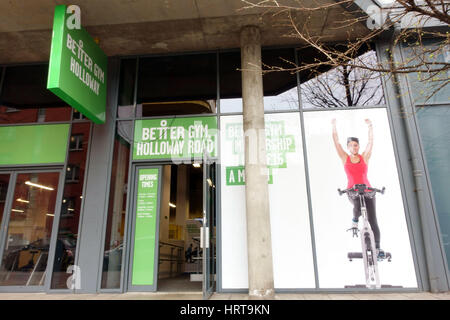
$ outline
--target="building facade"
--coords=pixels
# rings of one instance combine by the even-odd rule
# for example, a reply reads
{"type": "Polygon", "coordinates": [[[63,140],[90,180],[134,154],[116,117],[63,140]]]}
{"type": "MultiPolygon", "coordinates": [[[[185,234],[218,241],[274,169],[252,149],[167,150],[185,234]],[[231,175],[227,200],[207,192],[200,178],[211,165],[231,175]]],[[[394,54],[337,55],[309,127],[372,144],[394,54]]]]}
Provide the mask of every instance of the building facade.
{"type": "MultiPolygon", "coordinates": [[[[424,88],[415,74],[373,76],[354,71],[346,79],[352,81],[352,95],[347,94],[340,69],[324,69],[315,74],[304,72],[260,72],[265,68],[284,68],[309,62],[320,56],[314,48],[286,35],[286,29],[272,27],[279,22],[272,16],[261,16],[261,9],[250,8],[242,11],[242,1],[194,1],[186,5],[168,1],[115,1],[77,2],[82,11],[82,23],[108,56],[106,122],[97,125],[46,89],[54,1],[43,1],[21,19],[22,11],[10,4],[0,4],[3,20],[0,32],[0,220],[0,292],[58,292],[91,293],[141,291],[203,291],[206,298],[213,292],[247,292],[253,296],[271,296],[275,292],[449,291],[450,205],[446,191],[450,175],[448,119],[449,95],[448,84],[430,99],[423,99],[424,88]],[[378,265],[373,276],[371,267],[363,263],[365,243],[349,231],[354,217],[353,199],[336,191],[350,187],[345,170],[349,160],[342,162],[333,139],[333,127],[343,151],[351,154],[347,137],[358,137],[358,152],[368,164],[367,178],[373,188],[385,189],[384,194],[376,194],[368,219],[376,234],[371,241],[385,251],[385,258],[371,260],[378,265]]],[[[357,38],[367,33],[367,26],[360,22],[352,30],[338,31],[332,26],[337,17],[356,12],[337,6],[323,19],[321,12],[309,17],[318,24],[310,32],[328,36],[331,44],[345,40],[344,34],[357,38]]],[[[387,62],[391,53],[395,61],[407,61],[409,48],[381,37],[359,55],[363,61],[387,62]]],[[[448,53],[435,58],[448,62],[448,53]]],[[[364,216],[359,218],[359,229],[364,228],[364,216]]]]}

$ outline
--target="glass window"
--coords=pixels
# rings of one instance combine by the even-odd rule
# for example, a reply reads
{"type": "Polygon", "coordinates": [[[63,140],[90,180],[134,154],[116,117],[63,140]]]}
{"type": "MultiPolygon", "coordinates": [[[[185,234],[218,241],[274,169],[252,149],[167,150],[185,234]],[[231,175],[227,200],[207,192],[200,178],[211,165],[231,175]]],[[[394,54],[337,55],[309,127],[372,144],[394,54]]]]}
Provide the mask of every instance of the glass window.
{"type": "Polygon", "coordinates": [[[51,237],[59,178],[59,172],[44,172],[42,173],[22,173],[17,175],[6,241],[0,272],[0,286],[42,286],[45,280],[50,241],[51,237]]]}
{"type": "Polygon", "coordinates": [[[62,203],[61,208],[61,216],[58,228],[58,232],[55,256],[51,286],[52,289],[67,289],[67,280],[72,274],[67,272],[69,266],[73,265],[76,254],[76,249],[78,237],[78,233],[79,221],[83,196],[83,189],[90,132],[91,122],[81,122],[72,124],[71,137],[79,136],[83,137],[82,141],[77,144],[78,148],[69,150],[67,169],[62,203]]]}
{"type": "Polygon", "coordinates": [[[77,151],[82,150],[83,146],[83,134],[75,134],[77,135],[72,135],[70,139],[69,151],[77,151]]]}
{"type": "MultiPolygon", "coordinates": [[[[288,113],[274,113],[265,115],[269,197],[272,247],[274,266],[274,282],[275,288],[315,288],[314,268],[307,194],[305,179],[300,121],[300,115],[297,111],[288,113]]],[[[220,125],[223,130],[221,137],[221,180],[222,220],[221,224],[222,232],[222,281],[223,287],[229,289],[246,288],[248,284],[245,195],[244,138],[242,115],[228,115],[220,117],[220,125]]],[[[247,142],[257,145],[258,135],[247,135],[247,142]]]]}
{"type": "Polygon", "coordinates": [[[70,121],[70,113],[71,108],[67,106],[65,102],[60,99],[46,88],[48,68],[47,64],[42,65],[6,67],[3,85],[1,89],[0,104],[0,124],[26,123],[43,122],[70,121]]]}
{"type": "Polygon", "coordinates": [[[450,178],[450,105],[444,106],[434,106],[417,108],[417,114],[423,146],[432,187],[434,199],[440,226],[442,239],[447,258],[448,264],[450,267],[450,198],[448,195],[448,189],[450,178]]]}
{"type": "MultiPolygon", "coordinates": [[[[74,164],[70,164],[67,166],[66,179],[66,183],[78,183],[79,181],[79,175],[80,169],[78,165],[74,164]]],[[[76,150],[72,150],[70,151],[74,151],[76,150]]]]}
{"type": "Polygon", "coordinates": [[[291,110],[299,109],[297,85],[297,79],[296,74],[288,71],[283,71],[295,66],[294,49],[277,49],[275,50],[262,50],[262,67],[266,72],[263,77],[264,101],[264,111],[291,110]]]}
{"type": "Polygon", "coordinates": [[[241,69],[241,58],[240,51],[232,52],[220,53],[219,58],[220,93],[220,112],[223,113],[242,112],[243,108],[242,99],[242,81],[240,67],[241,69]]]}
{"type": "Polygon", "coordinates": [[[216,103],[217,93],[216,76],[217,72],[216,61],[216,54],[191,54],[193,55],[175,56],[169,56],[149,58],[143,58],[139,60],[139,69],[137,103],[136,117],[141,117],[160,116],[164,115],[214,113],[216,112],[216,103]]]}
{"type": "Polygon", "coordinates": [[[137,59],[124,59],[121,61],[120,74],[120,79],[118,101],[118,118],[134,118],[135,114],[134,99],[135,88],[136,74],[136,67],[137,59]]]}
{"type": "Polygon", "coordinates": [[[418,72],[408,74],[408,76],[415,104],[445,103],[449,103],[450,99],[450,85],[448,82],[450,74],[450,70],[445,70],[445,64],[450,63],[450,48],[446,39],[442,40],[436,39],[424,39],[421,45],[416,45],[419,43],[404,44],[405,52],[405,58],[407,66],[418,65],[418,69],[423,70],[418,72]]]}
{"type": "Polygon", "coordinates": [[[72,109],[72,120],[76,121],[79,120],[85,120],[88,118],[82,114],[82,113],[75,109],[72,109]]]}
{"type": "Polygon", "coordinates": [[[126,206],[126,202],[128,190],[128,176],[130,145],[133,140],[132,135],[132,121],[120,121],[117,124],[114,146],[114,152],[111,176],[110,193],[109,199],[107,224],[104,248],[103,268],[102,277],[101,288],[106,289],[120,288],[120,278],[122,267],[122,261],[124,233],[126,206]]]}
{"type": "Polygon", "coordinates": [[[67,121],[71,121],[70,120],[72,109],[71,107],[54,107],[56,108],[51,108],[39,109],[45,111],[45,122],[67,121]]]}
{"type": "MultiPolygon", "coordinates": [[[[307,73],[303,71],[300,77],[302,106],[305,109],[327,109],[353,107],[367,107],[385,104],[381,80],[380,73],[359,67],[360,65],[373,66],[377,66],[377,57],[375,51],[370,51],[354,59],[354,66],[342,66],[327,70],[318,70],[307,73]]],[[[299,52],[299,60],[302,61],[302,51],[299,52]]]]}
{"type": "Polygon", "coordinates": [[[9,184],[10,176],[9,174],[0,174],[0,224],[1,224],[4,211],[7,193],[9,184]]]}
{"type": "Polygon", "coordinates": [[[362,257],[362,252],[368,252],[368,256],[377,257],[377,248],[391,254],[392,258],[390,262],[386,260],[378,261],[379,284],[386,287],[416,288],[417,284],[410,241],[406,221],[398,173],[386,108],[373,108],[371,109],[314,111],[304,113],[305,135],[311,195],[311,204],[313,216],[319,283],[321,288],[364,288],[371,285],[375,288],[376,282],[366,278],[366,269],[362,257]],[[386,188],[384,194],[365,196],[367,215],[365,220],[359,197],[353,193],[339,196],[338,189],[352,188],[356,184],[364,184],[379,189],[386,188]],[[358,237],[353,237],[351,228],[357,228],[361,231],[368,223],[374,235],[370,242],[375,248],[368,250],[363,250],[362,234],[357,231],[358,237]]]}
{"type": "MultiPolygon", "coordinates": [[[[296,74],[285,70],[294,66],[295,58],[293,49],[262,49],[262,67],[265,71],[263,77],[264,105],[265,111],[294,110],[298,109],[298,98],[296,74]]],[[[239,113],[243,111],[242,90],[241,57],[240,52],[228,52],[226,53],[221,53],[219,61],[220,66],[219,70],[220,74],[220,107],[221,113],[239,113]]]]}
{"type": "Polygon", "coordinates": [[[243,111],[243,102],[242,98],[238,98],[222,99],[221,97],[220,102],[220,107],[221,113],[242,113],[243,111]]]}

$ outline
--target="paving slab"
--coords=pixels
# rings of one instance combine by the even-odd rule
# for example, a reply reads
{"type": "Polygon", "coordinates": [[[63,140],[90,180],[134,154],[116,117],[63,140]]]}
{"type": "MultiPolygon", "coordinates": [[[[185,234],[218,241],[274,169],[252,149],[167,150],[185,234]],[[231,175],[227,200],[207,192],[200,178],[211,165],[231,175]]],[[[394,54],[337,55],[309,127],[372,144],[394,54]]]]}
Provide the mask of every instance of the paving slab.
{"type": "MultiPolygon", "coordinates": [[[[0,293],[0,300],[202,300],[203,296],[201,292],[196,293],[188,292],[158,292],[154,293],[142,292],[130,292],[125,294],[115,293],[85,294],[77,294],[17,293],[0,293]]],[[[277,293],[273,300],[450,300],[450,292],[439,293],[421,292],[416,293],[335,293],[277,293]]],[[[242,301],[249,300],[248,294],[239,293],[235,294],[231,293],[214,293],[210,299],[213,300],[238,300],[242,301]]]]}
{"type": "Polygon", "coordinates": [[[305,300],[305,299],[304,295],[294,294],[276,294],[275,296],[275,300],[305,300]]]}
{"type": "Polygon", "coordinates": [[[351,294],[328,294],[329,299],[332,300],[358,300],[358,298],[351,294]]]}

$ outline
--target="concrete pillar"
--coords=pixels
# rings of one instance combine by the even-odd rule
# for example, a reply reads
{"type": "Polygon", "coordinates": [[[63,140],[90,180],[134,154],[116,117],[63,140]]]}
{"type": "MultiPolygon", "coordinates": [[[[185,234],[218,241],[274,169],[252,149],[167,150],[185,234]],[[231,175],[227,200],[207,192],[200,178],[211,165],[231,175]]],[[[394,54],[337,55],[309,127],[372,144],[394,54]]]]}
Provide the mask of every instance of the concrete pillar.
{"type": "Polygon", "coordinates": [[[266,160],[266,150],[263,93],[263,82],[261,68],[261,45],[259,28],[254,26],[247,26],[242,29],[240,37],[241,47],[242,88],[243,108],[243,122],[245,153],[245,182],[247,231],[249,298],[266,299],[272,299],[274,295],[273,267],[268,188],[268,174],[266,160]]]}

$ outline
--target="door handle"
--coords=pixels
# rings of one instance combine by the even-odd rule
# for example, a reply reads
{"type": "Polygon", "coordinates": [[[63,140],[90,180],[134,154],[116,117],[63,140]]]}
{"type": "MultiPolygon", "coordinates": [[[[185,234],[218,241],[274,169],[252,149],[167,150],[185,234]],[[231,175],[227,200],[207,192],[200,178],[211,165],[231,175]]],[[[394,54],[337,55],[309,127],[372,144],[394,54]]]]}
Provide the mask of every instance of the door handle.
{"type": "Polygon", "coordinates": [[[208,249],[209,247],[209,227],[205,227],[205,248],[208,249]]]}
{"type": "Polygon", "coordinates": [[[200,248],[203,249],[204,247],[204,227],[201,227],[200,230],[200,248]]]}
{"type": "Polygon", "coordinates": [[[200,248],[203,249],[208,249],[209,247],[209,227],[201,227],[200,230],[200,248]]]}

